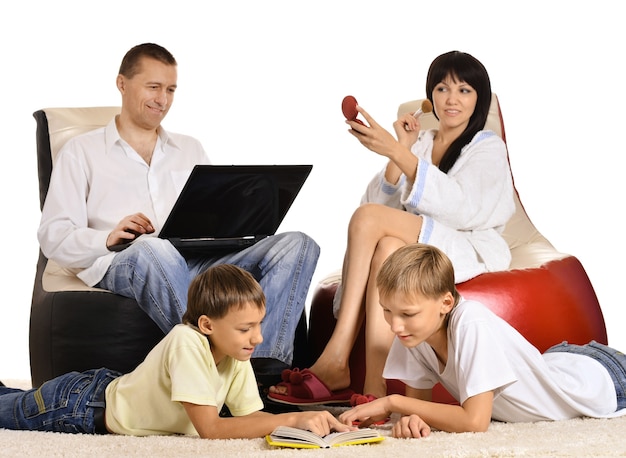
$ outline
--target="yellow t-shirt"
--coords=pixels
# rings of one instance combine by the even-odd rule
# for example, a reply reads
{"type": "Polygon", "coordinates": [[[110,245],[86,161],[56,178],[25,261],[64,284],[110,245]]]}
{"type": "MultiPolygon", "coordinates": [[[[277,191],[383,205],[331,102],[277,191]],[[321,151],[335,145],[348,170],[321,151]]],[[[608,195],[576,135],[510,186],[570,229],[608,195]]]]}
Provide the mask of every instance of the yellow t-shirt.
{"type": "Polygon", "coordinates": [[[176,434],[198,435],[181,402],[215,406],[219,412],[225,403],[234,417],[247,415],[263,408],[252,366],[249,361],[240,361],[226,356],[216,367],[207,337],[188,325],[181,324],[174,327],[135,370],[112,381],[106,389],[106,421],[108,429],[117,434],[140,436],[176,434]]]}

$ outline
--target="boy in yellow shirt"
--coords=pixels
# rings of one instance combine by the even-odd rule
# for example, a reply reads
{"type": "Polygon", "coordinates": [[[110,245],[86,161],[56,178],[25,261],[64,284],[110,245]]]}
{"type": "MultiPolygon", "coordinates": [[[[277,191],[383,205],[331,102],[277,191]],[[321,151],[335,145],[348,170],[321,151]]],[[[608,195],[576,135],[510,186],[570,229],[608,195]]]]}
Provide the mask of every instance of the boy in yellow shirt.
{"type": "Polygon", "coordinates": [[[103,368],[80,373],[74,372],[50,380],[37,389],[22,390],[0,386],[0,428],[78,433],[110,433],[141,436],[175,434],[198,435],[203,438],[250,438],[263,437],[279,425],[295,426],[324,436],[332,430],[346,431],[352,428],[341,423],[326,411],[295,412],[276,414],[264,412],[250,358],[255,347],[262,342],[261,326],[265,313],[265,297],[260,286],[249,273],[233,265],[224,264],[213,267],[196,277],[190,285],[187,310],[183,317],[183,324],[175,326],[134,371],[125,375],[103,368]],[[219,413],[225,404],[233,417],[221,417],[219,413]]]}

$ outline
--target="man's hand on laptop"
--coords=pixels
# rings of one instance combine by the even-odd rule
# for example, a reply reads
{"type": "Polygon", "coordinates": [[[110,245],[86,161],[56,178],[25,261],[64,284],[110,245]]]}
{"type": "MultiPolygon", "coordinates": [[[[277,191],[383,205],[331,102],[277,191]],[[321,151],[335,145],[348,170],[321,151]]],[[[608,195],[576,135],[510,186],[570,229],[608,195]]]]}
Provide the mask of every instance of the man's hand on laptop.
{"type": "Polygon", "coordinates": [[[107,248],[111,251],[120,251],[129,245],[134,240],[141,235],[153,233],[155,230],[150,220],[143,213],[138,213],[124,217],[118,224],[109,235],[107,239],[107,248]]]}

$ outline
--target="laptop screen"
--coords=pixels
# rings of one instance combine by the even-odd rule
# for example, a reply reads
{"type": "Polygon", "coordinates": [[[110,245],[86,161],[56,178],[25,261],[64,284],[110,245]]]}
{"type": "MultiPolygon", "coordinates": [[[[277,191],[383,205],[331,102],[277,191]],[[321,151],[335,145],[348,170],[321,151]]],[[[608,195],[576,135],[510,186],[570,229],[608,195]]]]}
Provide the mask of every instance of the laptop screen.
{"type": "Polygon", "coordinates": [[[161,231],[158,237],[169,239],[220,238],[229,238],[273,235],[280,225],[312,169],[312,165],[197,165],[193,170],[161,231]]]}

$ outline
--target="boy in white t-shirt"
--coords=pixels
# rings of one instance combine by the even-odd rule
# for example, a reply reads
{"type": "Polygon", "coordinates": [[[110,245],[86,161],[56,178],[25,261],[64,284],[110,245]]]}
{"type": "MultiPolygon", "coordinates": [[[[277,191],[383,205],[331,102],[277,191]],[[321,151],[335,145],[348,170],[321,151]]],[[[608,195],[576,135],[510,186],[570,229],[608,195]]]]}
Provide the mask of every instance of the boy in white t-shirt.
{"type": "Polygon", "coordinates": [[[22,390],[0,386],[0,428],[78,433],[112,433],[138,436],[176,434],[198,435],[203,438],[250,438],[263,437],[281,424],[309,430],[324,436],[332,430],[345,431],[353,428],[341,423],[327,411],[294,412],[278,414],[262,412],[263,405],[250,361],[254,348],[262,342],[261,326],[265,313],[265,297],[259,284],[247,271],[233,265],[224,264],[210,268],[195,278],[189,288],[188,307],[181,324],[174,327],[133,372],[123,375],[104,368],[81,373],[73,372],[47,382],[37,389],[22,390]],[[218,414],[225,404],[233,417],[223,417],[218,414]]]}
{"type": "Polygon", "coordinates": [[[415,244],[400,248],[385,261],[377,278],[381,306],[395,336],[384,370],[384,378],[401,380],[407,385],[406,396],[391,395],[362,404],[340,415],[339,419],[348,425],[359,420],[364,427],[395,412],[403,415],[393,426],[393,437],[421,437],[429,435],[431,427],[450,432],[478,432],[487,430],[492,419],[510,422],[521,422],[568,419],[583,416],[607,418],[626,414],[626,355],[604,345],[594,342],[581,346],[564,343],[554,346],[542,354],[511,326],[479,302],[463,299],[455,288],[453,265],[444,253],[431,245],[415,244]],[[459,402],[459,406],[431,402],[433,387],[439,381],[459,402]]]}

